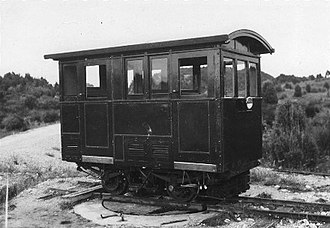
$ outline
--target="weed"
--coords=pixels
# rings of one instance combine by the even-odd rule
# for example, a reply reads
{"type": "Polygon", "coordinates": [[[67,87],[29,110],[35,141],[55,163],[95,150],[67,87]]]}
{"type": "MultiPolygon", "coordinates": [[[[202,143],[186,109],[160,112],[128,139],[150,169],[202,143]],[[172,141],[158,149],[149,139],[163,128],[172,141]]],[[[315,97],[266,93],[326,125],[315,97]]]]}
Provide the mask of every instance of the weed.
{"type": "Polygon", "coordinates": [[[52,149],[56,151],[60,151],[60,148],[56,147],[52,147],[52,149]]]}
{"type": "Polygon", "coordinates": [[[73,202],[69,201],[64,201],[60,202],[60,208],[61,210],[72,209],[75,204],[73,202]]]}
{"type": "Polygon", "coordinates": [[[259,194],[256,196],[260,198],[271,199],[272,198],[271,194],[263,192],[259,194]]]}
{"type": "Polygon", "coordinates": [[[53,153],[47,152],[44,154],[50,157],[54,157],[55,155],[53,153]]]}

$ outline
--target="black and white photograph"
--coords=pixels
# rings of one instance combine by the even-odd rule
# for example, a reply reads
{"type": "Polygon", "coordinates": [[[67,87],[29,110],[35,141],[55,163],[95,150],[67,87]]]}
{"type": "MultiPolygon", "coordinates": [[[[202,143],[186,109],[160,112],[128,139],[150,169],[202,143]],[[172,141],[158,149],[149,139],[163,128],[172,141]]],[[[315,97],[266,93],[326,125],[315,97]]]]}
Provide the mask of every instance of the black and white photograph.
{"type": "Polygon", "coordinates": [[[330,224],[330,0],[57,0],[0,0],[0,227],[212,227],[237,228],[327,228],[330,224]]]}

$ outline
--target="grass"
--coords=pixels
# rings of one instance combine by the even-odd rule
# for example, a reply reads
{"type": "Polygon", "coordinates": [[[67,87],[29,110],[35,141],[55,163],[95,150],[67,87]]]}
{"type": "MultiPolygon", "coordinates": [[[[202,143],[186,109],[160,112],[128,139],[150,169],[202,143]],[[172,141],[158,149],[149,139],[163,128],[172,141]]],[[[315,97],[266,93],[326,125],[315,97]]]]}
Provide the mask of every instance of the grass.
{"type": "Polygon", "coordinates": [[[251,183],[255,183],[262,184],[266,186],[279,186],[279,188],[283,188],[295,191],[306,191],[305,184],[305,183],[300,181],[295,178],[295,176],[287,176],[281,175],[271,170],[262,168],[255,168],[250,171],[250,173],[251,183]]]}
{"type": "MultiPolygon", "coordinates": [[[[9,194],[10,198],[14,197],[22,191],[31,187],[43,181],[60,177],[64,178],[81,176],[82,174],[75,169],[71,166],[63,165],[56,165],[52,163],[46,164],[39,163],[30,161],[23,157],[18,155],[13,155],[0,163],[0,172],[4,177],[7,173],[9,177],[9,194]]],[[[0,203],[3,202],[5,196],[6,190],[5,182],[4,180],[0,189],[0,203]]],[[[49,154],[45,153],[49,156],[54,156],[54,154],[49,154]]]]}

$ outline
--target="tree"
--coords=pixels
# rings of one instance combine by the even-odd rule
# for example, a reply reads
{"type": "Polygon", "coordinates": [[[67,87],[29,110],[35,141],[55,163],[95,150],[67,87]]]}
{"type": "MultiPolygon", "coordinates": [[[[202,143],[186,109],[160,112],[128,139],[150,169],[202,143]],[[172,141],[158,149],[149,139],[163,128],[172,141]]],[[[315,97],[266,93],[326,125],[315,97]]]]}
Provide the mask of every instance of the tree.
{"type": "Polygon", "coordinates": [[[301,97],[302,95],[302,90],[300,86],[298,85],[296,85],[295,88],[294,97],[301,97]]]}
{"type": "Polygon", "coordinates": [[[286,101],[278,105],[276,109],[275,120],[274,126],[265,136],[263,144],[264,154],[265,154],[264,158],[280,166],[287,168],[305,168],[312,169],[315,167],[319,152],[315,139],[312,137],[311,132],[306,120],[303,108],[301,104],[287,99],[286,101]]]}
{"type": "Polygon", "coordinates": [[[278,101],[277,95],[274,84],[272,81],[267,80],[267,81],[264,82],[262,86],[262,93],[264,102],[270,104],[276,104],[278,101]]]}
{"type": "Polygon", "coordinates": [[[322,79],[324,77],[320,74],[322,73],[320,73],[316,75],[316,79],[322,79]]]}
{"type": "Polygon", "coordinates": [[[325,74],[325,78],[328,78],[330,75],[330,71],[328,69],[325,74]]]}
{"type": "Polygon", "coordinates": [[[310,80],[315,80],[315,76],[313,75],[311,75],[307,78],[310,80]]]}
{"type": "Polygon", "coordinates": [[[309,93],[311,92],[311,88],[310,84],[307,84],[306,87],[306,92],[309,93]]]}

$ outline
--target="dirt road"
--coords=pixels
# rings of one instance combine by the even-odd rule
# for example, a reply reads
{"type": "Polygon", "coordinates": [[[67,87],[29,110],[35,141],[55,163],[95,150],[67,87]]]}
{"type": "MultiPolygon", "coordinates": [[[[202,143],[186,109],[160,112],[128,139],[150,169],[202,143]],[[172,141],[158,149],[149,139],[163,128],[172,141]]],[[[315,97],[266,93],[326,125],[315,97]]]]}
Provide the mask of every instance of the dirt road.
{"type": "Polygon", "coordinates": [[[8,136],[4,138],[0,139],[1,162],[7,162],[11,160],[16,160],[16,162],[21,163],[19,161],[32,162],[36,165],[39,165],[43,167],[48,165],[48,162],[54,163],[54,161],[60,160],[60,124],[54,124],[43,127],[26,131],[21,133],[8,136]]]}

